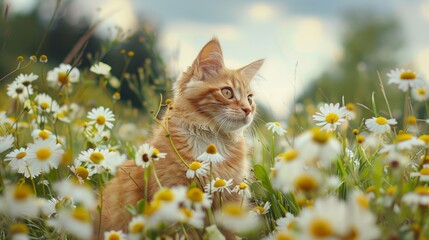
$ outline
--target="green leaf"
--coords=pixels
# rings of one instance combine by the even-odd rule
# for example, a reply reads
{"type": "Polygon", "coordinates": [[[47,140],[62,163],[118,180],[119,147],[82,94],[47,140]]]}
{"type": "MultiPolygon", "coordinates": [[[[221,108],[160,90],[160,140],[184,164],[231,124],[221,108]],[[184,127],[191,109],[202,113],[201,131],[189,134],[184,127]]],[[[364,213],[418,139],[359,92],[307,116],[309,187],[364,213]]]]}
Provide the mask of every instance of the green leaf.
{"type": "Polygon", "coordinates": [[[254,173],[256,178],[260,180],[261,180],[262,184],[263,187],[267,190],[271,192],[273,192],[274,191],[270,181],[270,179],[268,174],[264,167],[261,165],[257,164],[253,166],[254,170],[254,173]]]}

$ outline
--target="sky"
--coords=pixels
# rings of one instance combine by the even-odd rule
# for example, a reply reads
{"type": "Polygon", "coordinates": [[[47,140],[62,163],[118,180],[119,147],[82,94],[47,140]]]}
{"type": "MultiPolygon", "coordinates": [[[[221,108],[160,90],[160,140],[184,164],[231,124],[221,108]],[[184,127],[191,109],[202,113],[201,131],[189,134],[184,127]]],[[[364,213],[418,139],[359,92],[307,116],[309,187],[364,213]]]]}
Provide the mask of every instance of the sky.
{"type": "MultiPolygon", "coordinates": [[[[400,65],[395,67],[409,68],[429,77],[429,31],[426,31],[429,21],[429,0],[422,1],[414,0],[362,0],[358,1],[344,0],[321,1],[317,0],[259,1],[255,0],[241,1],[220,0],[214,1],[188,0],[160,0],[156,1],[134,0],[71,0],[65,1],[73,11],[69,21],[78,21],[81,17],[93,22],[102,17],[109,16],[99,30],[99,34],[106,35],[106,30],[109,26],[116,25],[131,31],[137,28],[139,19],[149,20],[158,27],[160,36],[160,46],[172,74],[178,75],[191,64],[204,44],[214,36],[218,38],[222,46],[225,64],[228,68],[238,68],[261,58],[266,60],[254,82],[255,97],[258,102],[264,104],[279,120],[286,117],[291,111],[291,103],[313,80],[342,57],[341,40],[343,31],[342,18],[345,11],[373,11],[378,14],[396,17],[400,22],[406,42],[400,61],[400,65]]],[[[31,10],[41,0],[10,0],[12,14],[31,10]]],[[[42,16],[54,6],[54,0],[44,0],[40,10],[42,16]]]]}

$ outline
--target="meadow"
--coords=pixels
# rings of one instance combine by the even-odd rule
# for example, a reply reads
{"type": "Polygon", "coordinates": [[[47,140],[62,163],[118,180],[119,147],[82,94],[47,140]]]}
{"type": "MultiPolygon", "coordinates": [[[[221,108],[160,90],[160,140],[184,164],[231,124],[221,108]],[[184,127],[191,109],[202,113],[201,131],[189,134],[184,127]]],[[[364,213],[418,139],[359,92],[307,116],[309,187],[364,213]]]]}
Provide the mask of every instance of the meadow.
{"type": "MultiPolygon", "coordinates": [[[[211,180],[204,189],[196,188],[196,183],[210,174],[212,165],[224,159],[210,144],[195,163],[187,165],[186,177],[195,182],[187,186],[166,188],[159,183],[160,190],[151,201],[143,198],[137,205],[122,206],[133,214],[127,233],[114,229],[101,234],[99,239],[194,239],[201,235],[205,239],[223,239],[220,229],[225,228],[246,239],[425,239],[429,234],[428,218],[429,196],[429,156],[428,111],[429,88],[426,80],[415,71],[400,69],[393,65],[391,71],[381,73],[373,81],[378,81],[383,101],[377,101],[373,93],[367,93],[372,102],[370,106],[338,99],[302,106],[291,114],[287,123],[273,118],[267,122],[256,121],[247,135],[253,151],[249,157],[252,167],[251,174],[238,185],[231,185],[231,179],[220,179],[210,175],[211,180]],[[224,203],[219,211],[212,209],[212,198],[235,192],[242,195],[241,203],[224,203]],[[403,97],[401,109],[391,109],[389,94],[384,88],[388,85],[395,86],[403,97]],[[372,117],[362,117],[362,111],[371,113],[372,117]]],[[[49,54],[16,56],[16,65],[0,81],[3,90],[0,108],[0,239],[92,239],[94,211],[103,211],[98,201],[103,188],[116,172],[125,171],[119,167],[126,159],[135,160],[137,165],[145,169],[145,177],[154,172],[151,162],[163,160],[166,156],[148,143],[153,125],[162,125],[168,137],[168,115],[174,103],[166,96],[158,93],[155,85],[148,85],[150,69],[143,64],[135,76],[127,72],[128,62],[137,55],[131,50],[121,49],[121,61],[125,62],[121,76],[111,75],[112,67],[102,61],[103,54],[93,54],[90,67],[81,67],[78,60],[67,63],[49,61],[49,54]],[[139,98],[147,102],[143,110],[121,100],[121,82],[126,82],[139,98]]]]}

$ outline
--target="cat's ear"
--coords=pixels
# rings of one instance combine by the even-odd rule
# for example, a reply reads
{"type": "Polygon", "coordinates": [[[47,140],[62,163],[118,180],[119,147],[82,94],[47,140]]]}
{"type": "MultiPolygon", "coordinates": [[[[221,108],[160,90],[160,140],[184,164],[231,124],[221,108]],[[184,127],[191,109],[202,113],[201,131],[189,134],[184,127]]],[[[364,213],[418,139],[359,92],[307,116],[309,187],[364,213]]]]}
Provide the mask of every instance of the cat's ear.
{"type": "Polygon", "coordinates": [[[219,42],[216,38],[214,38],[206,44],[202,49],[195,60],[193,64],[194,76],[201,80],[205,80],[208,77],[218,74],[220,70],[224,67],[222,51],[219,42]]]}
{"type": "Polygon", "coordinates": [[[239,69],[239,72],[249,81],[254,77],[260,68],[263,64],[264,63],[264,59],[260,59],[260,60],[255,61],[239,69]]]}

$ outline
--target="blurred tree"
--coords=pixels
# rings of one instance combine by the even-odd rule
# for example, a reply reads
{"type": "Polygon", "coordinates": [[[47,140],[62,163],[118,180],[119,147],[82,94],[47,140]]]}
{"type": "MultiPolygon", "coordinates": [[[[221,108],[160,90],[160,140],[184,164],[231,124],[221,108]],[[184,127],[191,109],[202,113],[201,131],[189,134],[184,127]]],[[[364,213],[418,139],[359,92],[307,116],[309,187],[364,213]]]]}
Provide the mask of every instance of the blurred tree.
{"type": "MultiPolygon", "coordinates": [[[[36,8],[28,14],[24,15],[16,14],[10,16],[7,12],[7,6],[0,1],[1,12],[0,29],[0,79],[15,69],[17,64],[16,59],[20,54],[25,57],[26,62],[32,54],[46,54],[48,58],[48,65],[44,70],[49,70],[65,61],[76,66],[82,71],[98,61],[103,61],[112,66],[112,76],[120,82],[120,86],[118,90],[108,84],[108,88],[112,92],[120,91],[122,101],[129,102],[135,107],[141,108],[145,106],[151,107],[158,102],[159,93],[167,97],[170,89],[172,78],[167,75],[165,65],[158,46],[158,40],[155,28],[147,20],[139,20],[141,28],[131,36],[122,30],[116,28],[111,30],[118,33],[114,39],[102,39],[92,34],[96,24],[91,26],[89,22],[82,21],[77,24],[71,24],[64,13],[67,9],[67,5],[60,7],[51,25],[41,19],[36,8]],[[131,52],[135,54],[131,57],[127,55],[131,52]],[[45,31],[47,36],[44,38],[45,31]]],[[[7,83],[11,82],[18,73],[32,72],[39,73],[40,68],[31,66],[12,75],[0,83],[0,89],[4,89],[7,83]]],[[[82,80],[97,83],[98,79],[94,77],[95,78],[82,80]]],[[[42,90],[46,90],[46,86],[40,86],[42,90]]]]}
{"type": "MultiPolygon", "coordinates": [[[[379,72],[387,92],[391,106],[398,106],[400,101],[395,101],[398,97],[403,101],[403,93],[399,91],[394,87],[386,85],[386,72],[395,67],[398,57],[397,55],[404,42],[399,24],[394,17],[387,17],[373,12],[361,11],[354,11],[345,14],[344,21],[344,33],[342,43],[343,50],[341,58],[331,67],[321,74],[303,94],[299,97],[297,102],[307,104],[310,102],[314,104],[321,102],[340,102],[343,95],[346,102],[359,103],[372,109],[372,101],[371,94],[375,91],[375,101],[378,105],[378,111],[382,110],[382,114],[387,115],[387,110],[383,96],[381,92],[379,78],[376,72],[379,72]]],[[[370,111],[362,111],[363,117],[374,116],[370,111]]]]}

